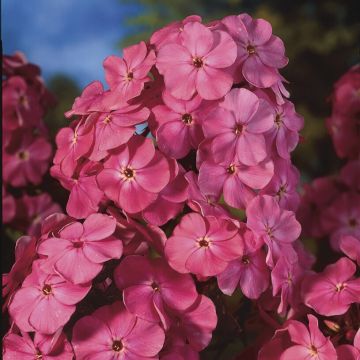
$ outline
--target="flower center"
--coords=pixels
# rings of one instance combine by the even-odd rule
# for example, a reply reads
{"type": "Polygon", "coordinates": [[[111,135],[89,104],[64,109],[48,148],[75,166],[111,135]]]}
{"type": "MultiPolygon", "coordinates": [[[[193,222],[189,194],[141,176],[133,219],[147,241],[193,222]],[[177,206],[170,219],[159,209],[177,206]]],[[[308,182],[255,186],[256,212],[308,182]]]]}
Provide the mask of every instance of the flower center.
{"type": "Polygon", "coordinates": [[[280,114],[276,114],[274,122],[278,128],[279,127],[280,127],[282,123],[282,119],[280,114]]]}
{"type": "Polygon", "coordinates": [[[235,164],[230,164],[228,168],[226,169],[227,173],[231,174],[232,175],[236,172],[236,168],[235,164]]]}
{"type": "Polygon", "coordinates": [[[28,100],[26,95],[20,95],[19,99],[19,103],[24,106],[28,105],[28,100]]]}
{"type": "Polygon", "coordinates": [[[340,283],[336,284],[335,288],[336,292],[341,292],[346,286],[347,285],[343,283],[340,283]]]}
{"type": "Polygon", "coordinates": [[[19,159],[24,160],[28,160],[29,158],[29,152],[27,151],[20,151],[18,154],[19,159]]]}
{"type": "Polygon", "coordinates": [[[312,357],[315,356],[317,356],[318,352],[316,347],[313,345],[311,345],[309,349],[309,351],[312,357]]]}
{"type": "Polygon", "coordinates": [[[151,285],[152,289],[155,291],[159,291],[159,285],[155,282],[154,281],[151,285]]]}
{"type": "Polygon", "coordinates": [[[119,340],[114,340],[112,345],[112,349],[116,352],[120,352],[123,348],[123,345],[121,341],[119,340]]]}
{"type": "Polygon", "coordinates": [[[203,65],[203,60],[201,58],[197,57],[196,57],[194,58],[193,59],[193,65],[197,68],[201,68],[203,65]]]}
{"type": "Polygon", "coordinates": [[[272,238],[273,237],[272,232],[272,228],[268,226],[266,226],[265,229],[266,232],[269,237],[272,238]]]}
{"type": "Polygon", "coordinates": [[[246,255],[244,255],[241,260],[242,264],[247,265],[251,264],[250,263],[250,260],[248,256],[246,255]]]}
{"type": "Polygon", "coordinates": [[[75,248],[82,248],[84,244],[83,241],[77,241],[73,242],[74,249],[75,248]]]}
{"type": "Polygon", "coordinates": [[[43,356],[40,350],[38,349],[36,349],[35,359],[38,360],[44,359],[43,358],[43,356]]]}
{"type": "Polygon", "coordinates": [[[237,124],[235,128],[234,127],[234,132],[236,135],[240,135],[243,131],[244,127],[242,124],[237,124]]]}
{"type": "Polygon", "coordinates": [[[127,77],[126,77],[128,81],[129,81],[133,80],[134,76],[132,71],[131,71],[127,73],[127,77]]]}
{"type": "Polygon", "coordinates": [[[135,173],[134,170],[128,167],[124,169],[122,173],[123,173],[124,177],[129,180],[134,178],[135,173]]]}
{"type": "Polygon", "coordinates": [[[51,294],[52,293],[52,289],[51,285],[47,284],[45,284],[42,289],[42,293],[47,296],[51,294]]]}
{"type": "Polygon", "coordinates": [[[202,247],[207,247],[205,248],[209,247],[209,243],[210,243],[209,239],[205,237],[201,238],[198,241],[199,246],[202,247]]]}
{"type": "Polygon", "coordinates": [[[286,194],[286,185],[281,185],[279,188],[278,193],[277,191],[277,196],[281,197],[285,192],[286,194]]]}
{"type": "Polygon", "coordinates": [[[349,221],[350,228],[351,227],[356,227],[358,224],[356,219],[355,218],[351,218],[349,221]]]}
{"type": "Polygon", "coordinates": [[[252,55],[256,53],[256,50],[254,46],[250,44],[249,44],[246,49],[249,55],[252,55]]]}
{"type": "Polygon", "coordinates": [[[111,122],[111,115],[110,114],[108,115],[104,118],[103,123],[108,124],[111,122]]]}
{"type": "Polygon", "coordinates": [[[191,125],[191,124],[193,120],[191,114],[187,113],[186,113],[182,115],[182,121],[187,125],[191,125]]]}

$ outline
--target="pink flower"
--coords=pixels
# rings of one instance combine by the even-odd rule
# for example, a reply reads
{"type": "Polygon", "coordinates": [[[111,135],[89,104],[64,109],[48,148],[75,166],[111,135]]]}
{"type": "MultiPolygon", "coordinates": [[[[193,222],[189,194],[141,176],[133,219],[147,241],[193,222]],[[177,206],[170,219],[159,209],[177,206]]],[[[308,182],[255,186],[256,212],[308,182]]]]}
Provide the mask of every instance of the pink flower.
{"type": "Polygon", "coordinates": [[[248,90],[242,88],[233,90],[225,96],[225,100],[221,103],[219,107],[209,114],[203,125],[205,136],[209,138],[213,138],[211,147],[215,161],[232,160],[236,156],[241,163],[245,165],[255,165],[264,160],[267,156],[265,140],[263,133],[270,129],[273,123],[273,118],[272,111],[268,103],[264,100],[258,98],[255,94],[248,90]]]}
{"type": "Polygon", "coordinates": [[[200,189],[198,182],[198,177],[194,172],[190,171],[184,175],[189,183],[188,194],[188,200],[187,204],[193,211],[200,212],[204,216],[211,216],[227,218],[231,216],[224,207],[217,203],[219,196],[214,194],[205,192],[204,189],[200,189]]]}
{"type": "Polygon", "coordinates": [[[351,259],[354,260],[360,267],[360,237],[358,238],[355,237],[350,235],[345,235],[340,238],[339,246],[341,251],[351,259]]]}
{"type": "Polygon", "coordinates": [[[278,68],[282,68],[287,65],[288,60],[285,56],[285,52],[284,45],[281,39],[273,35],[271,24],[262,19],[253,19],[247,14],[243,14],[236,16],[228,16],[221,21],[225,26],[227,30],[237,43],[237,65],[235,72],[241,70],[244,77],[249,83],[257,87],[264,88],[271,87],[279,81],[278,68]]]}
{"type": "Polygon", "coordinates": [[[171,267],[181,273],[186,273],[190,272],[202,276],[211,276],[216,275],[223,271],[231,260],[235,259],[242,254],[242,243],[238,233],[238,229],[232,221],[224,219],[218,219],[214,217],[203,217],[199,214],[195,213],[191,213],[184,216],[174,230],[172,236],[167,241],[165,245],[165,253],[171,267]]]}
{"type": "Polygon", "coordinates": [[[203,295],[199,295],[195,303],[183,312],[175,314],[175,318],[173,322],[173,328],[177,333],[177,334],[183,338],[185,342],[189,344],[194,350],[199,351],[203,350],[210,342],[212,337],[212,333],[216,327],[217,323],[217,316],[215,307],[212,301],[207,297],[203,295]]]}
{"type": "Polygon", "coordinates": [[[300,174],[296,167],[289,161],[278,158],[274,163],[274,175],[271,180],[260,192],[261,195],[269,195],[276,198],[281,208],[292,211],[296,211],[299,205],[300,201],[300,197],[297,191],[297,186],[299,182],[300,174]]]}
{"type": "Polygon", "coordinates": [[[175,98],[169,93],[165,92],[163,98],[165,105],[159,105],[153,108],[152,110],[156,120],[159,124],[156,134],[159,149],[164,153],[169,156],[177,159],[182,158],[188,154],[191,149],[196,149],[204,138],[201,124],[206,109],[200,97],[196,96],[189,101],[180,100],[175,98]]]}
{"type": "Polygon", "coordinates": [[[359,360],[360,358],[360,329],[359,329],[356,334],[354,340],[354,346],[347,344],[338,346],[336,349],[337,351],[338,359],[351,360],[359,360]]]}
{"type": "Polygon", "coordinates": [[[111,90],[116,92],[123,99],[130,99],[139,95],[144,87],[144,83],[151,80],[148,74],[151,68],[155,63],[155,54],[153,50],[148,51],[146,44],[143,41],[138,44],[128,47],[123,50],[123,59],[116,56],[109,56],[104,61],[105,76],[106,80],[109,85],[111,90]]]}
{"type": "Polygon", "coordinates": [[[104,170],[97,175],[97,181],[101,190],[103,190],[108,198],[114,201],[125,211],[131,213],[135,213],[141,211],[151,204],[157,198],[157,194],[167,185],[170,179],[169,163],[163,155],[155,149],[151,139],[140,136],[135,136],[125,145],[121,146],[118,150],[114,151],[104,163],[104,170]]]}
{"type": "Polygon", "coordinates": [[[72,360],[74,355],[70,343],[68,342],[64,333],[59,332],[54,335],[44,335],[40,333],[36,333],[33,341],[28,333],[23,333],[22,336],[14,333],[10,333],[5,336],[3,340],[3,345],[4,349],[3,358],[5,360],[12,360],[16,359],[31,360],[37,359],[46,360],[72,360]]]}
{"type": "Polygon", "coordinates": [[[9,146],[3,153],[3,177],[4,181],[9,183],[15,187],[24,186],[29,182],[35,185],[40,184],[43,176],[48,168],[48,162],[51,155],[51,146],[47,140],[41,136],[35,137],[29,132],[24,132],[14,138],[14,143],[9,145],[9,146]]]}
{"type": "Polygon", "coordinates": [[[5,188],[3,184],[2,187],[2,220],[4,224],[11,222],[14,218],[16,214],[16,203],[14,198],[11,194],[7,193],[5,188]]]}
{"type": "Polygon", "coordinates": [[[40,244],[38,250],[39,254],[49,256],[46,263],[47,269],[53,267],[61,276],[75,284],[87,283],[93,279],[103,268],[103,263],[111,259],[119,259],[122,254],[122,242],[116,238],[112,236],[115,230],[116,222],[114,218],[101,214],[91,214],[82,225],[80,222],[74,222],[68,225],[60,231],[59,237],[52,237],[47,239],[40,244]]]}
{"type": "Polygon", "coordinates": [[[263,292],[269,287],[269,271],[265,261],[265,254],[261,247],[262,243],[258,244],[256,239],[251,231],[245,227],[242,227],[241,233],[244,249],[241,257],[230,262],[225,270],[217,276],[218,286],[224,294],[231,296],[238,285],[241,289],[242,293],[247,297],[251,299],[258,299],[263,292]]]}
{"type": "Polygon", "coordinates": [[[24,221],[26,233],[30,235],[39,236],[41,232],[41,225],[43,220],[48,216],[54,213],[61,212],[61,207],[56,202],[55,204],[49,194],[44,193],[39,195],[33,196],[24,195],[23,197],[18,200],[19,212],[18,217],[18,221],[24,221]]]}
{"type": "Polygon", "coordinates": [[[203,162],[199,170],[199,187],[205,192],[215,194],[219,196],[223,193],[225,202],[229,205],[235,208],[245,208],[250,201],[256,196],[254,189],[260,189],[266,186],[271,179],[274,173],[273,161],[265,161],[253,166],[247,166],[242,164],[235,158],[233,161],[217,164],[211,161],[207,161],[203,162]]]}
{"type": "Polygon", "coordinates": [[[180,99],[189,100],[197,92],[203,99],[212,100],[222,98],[230,89],[233,82],[231,75],[224,70],[234,63],[236,56],[236,45],[230,36],[226,33],[222,31],[212,31],[205,26],[198,22],[189,22],[184,25],[180,43],[171,43],[163,45],[159,50],[156,65],[159,71],[164,77],[165,84],[173,96],[180,99]]]}
{"type": "Polygon", "coordinates": [[[12,318],[21,331],[30,332],[37,331],[43,334],[52,334],[67,323],[76,308],[75,304],[81,301],[86,295],[90,289],[90,285],[75,285],[68,282],[60,276],[54,273],[49,274],[41,270],[42,259],[33,263],[32,272],[24,281],[21,288],[16,292],[9,305],[9,313],[12,318]]]}
{"type": "Polygon", "coordinates": [[[165,336],[163,331],[159,325],[140,319],[128,312],[120,302],[116,302],[111,305],[104,306],[96,310],[93,314],[82,318],[74,325],[72,341],[76,358],[93,360],[97,359],[108,360],[118,359],[125,360],[156,358],[164,343],[165,336]]]}
{"type": "Polygon", "coordinates": [[[305,304],[315,310],[319,314],[327,316],[340,315],[345,313],[349,308],[351,304],[360,302],[360,278],[353,279],[356,269],[355,264],[347,258],[343,257],[333,264],[327,266],[322,273],[309,275],[303,280],[302,291],[304,302],[305,304]]]}
{"type": "Polygon", "coordinates": [[[269,266],[273,267],[280,255],[285,256],[292,261],[296,254],[291,245],[299,236],[301,231],[301,226],[295,218],[295,214],[291,211],[281,209],[277,201],[273,197],[266,195],[262,195],[253,199],[246,209],[247,221],[247,225],[257,236],[261,236],[270,249],[267,258],[267,262],[269,266]]]}
{"type": "Polygon", "coordinates": [[[170,309],[185,310],[195,303],[198,295],[193,281],[189,274],[179,274],[169,267],[165,261],[159,258],[152,261],[142,256],[135,255],[126,257],[115,270],[114,275],[115,281],[118,288],[123,291],[123,295],[124,303],[128,311],[142,319],[153,322],[162,322],[165,328],[169,328],[170,322],[166,309],[170,309]]]}
{"type": "Polygon", "coordinates": [[[312,358],[320,360],[337,360],[336,351],[331,341],[322,334],[318,327],[318,321],[316,317],[312,315],[308,315],[309,327],[309,331],[305,325],[298,321],[294,320],[290,321],[287,327],[292,342],[296,344],[290,347],[281,355],[280,360],[307,360],[312,358]]]}
{"type": "Polygon", "coordinates": [[[2,275],[3,286],[2,291],[2,296],[6,298],[4,302],[3,309],[7,307],[9,300],[15,291],[21,284],[27,275],[30,273],[31,269],[32,263],[36,256],[37,239],[32,236],[22,236],[16,241],[15,250],[15,261],[9,273],[2,275]]]}

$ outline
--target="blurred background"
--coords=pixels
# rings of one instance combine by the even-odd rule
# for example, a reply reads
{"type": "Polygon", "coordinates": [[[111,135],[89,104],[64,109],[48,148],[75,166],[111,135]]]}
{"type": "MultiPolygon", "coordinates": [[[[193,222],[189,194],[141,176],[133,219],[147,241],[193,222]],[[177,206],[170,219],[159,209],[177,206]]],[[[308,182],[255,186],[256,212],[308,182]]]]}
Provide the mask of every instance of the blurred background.
{"type": "Polygon", "coordinates": [[[326,135],[324,120],[330,111],[328,100],[334,82],[351,66],[359,61],[360,26],[357,0],[332,0],[294,1],[272,0],[268,1],[250,0],[81,0],[75,1],[71,0],[2,0],[2,27],[3,51],[8,54],[21,49],[30,60],[41,67],[48,86],[57,96],[59,100],[57,108],[48,115],[47,122],[53,134],[66,123],[62,113],[70,108],[74,98],[86,84],[96,79],[104,80],[102,62],[105,57],[112,54],[120,54],[123,47],[141,40],[147,40],[152,32],[163,25],[191,14],[200,14],[205,22],[228,15],[247,12],[252,16],[264,18],[272,24],[274,33],[282,38],[285,43],[289,64],[281,73],[290,81],[288,87],[298,112],[305,117],[305,127],[302,133],[304,138],[294,155],[295,164],[301,168],[303,179],[307,181],[315,177],[333,172],[339,165],[332,148],[330,140],[326,135]]]}

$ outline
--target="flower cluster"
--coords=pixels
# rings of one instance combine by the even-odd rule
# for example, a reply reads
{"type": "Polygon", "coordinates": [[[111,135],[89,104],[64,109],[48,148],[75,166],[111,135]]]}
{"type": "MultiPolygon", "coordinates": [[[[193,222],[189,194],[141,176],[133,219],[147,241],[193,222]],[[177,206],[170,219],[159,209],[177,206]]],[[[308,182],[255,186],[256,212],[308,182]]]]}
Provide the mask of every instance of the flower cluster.
{"type": "Polygon", "coordinates": [[[53,203],[49,195],[45,193],[33,196],[28,196],[25,188],[33,185],[39,186],[44,175],[48,169],[52,152],[43,118],[48,108],[54,105],[54,99],[45,87],[40,74],[40,69],[35,65],[28,63],[22,53],[15,53],[15,56],[3,56],[3,73],[4,77],[2,87],[3,119],[2,123],[3,137],[2,147],[3,159],[3,189],[2,193],[3,221],[6,224],[10,223],[14,228],[32,235],[39,235],[41,222],[44,218],[54,212],[61,210],[59,206],[53,203]],[[15,189],[21,196],[14,197],[15,189]]]}
{"type": "Polygon", "coordinates": [[[300,200],[297,190],[299,172],[291,162],[291,153],[297,145],[303,120],[289,100],[279,70],[287,64],[283,42],[272,33],[271,25],[267,21],[242,14],[206,24],[197,16],[191,16],[156,31],[148,43],[142,42],[124,49],[123,57],[109,56],[103,61],[107,90],[98,80],[90,83],[65,115],[71,119],[69,126],[60,130],[56,138],[57,149],[51,173],[70,193],[66,209],[67,215],[56,213],[46,218],[42,225],[40,238],[24,237],[19,240],[16,261],[6,280],[7,306],[13,325],[4,340],[4,359],[12,359],[25,351],[35,357],[90,359],[199,359],[199,353],[209,345],[218,322],[225,320],[239,326],[225,299],[229,295],[242,292],[244,301],[255,309],[258,322],[266,322],[269,334],[253,339],[257,349],[278,329],[273,340],[262,349],[266,359],[273,358],[274,351],[269,352],[264,349],[275,344],[283,359],[290,359],[301,350],[303,360],[326,352],[328,359],[336,358],[335,346],[319,331],[316,317],[309,315],[309,330],[298,319],[312,309],[320,315],[344,314],[359,297],[359,279],[353,279],[356,268],[351,260],[344,257],[318,275],[310,271],[314,259],[299,242],[301,227],[295,216],[300,200]],[[335,313],[329,311],[333,296],[337,296],[335,313]],[[278,336],[287,336],[289,341],[279,344],[278,336]],[[281,330],[278,316],[287,321],[281,330]]]}

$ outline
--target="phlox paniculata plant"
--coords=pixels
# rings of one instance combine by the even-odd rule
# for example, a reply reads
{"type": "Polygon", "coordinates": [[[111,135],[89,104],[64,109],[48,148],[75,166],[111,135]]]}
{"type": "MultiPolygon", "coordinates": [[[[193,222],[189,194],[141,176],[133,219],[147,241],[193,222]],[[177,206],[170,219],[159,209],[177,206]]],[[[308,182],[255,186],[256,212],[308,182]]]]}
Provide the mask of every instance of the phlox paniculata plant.
{"type": "MultiPolygon", "coordinates": [[[[355,263],[344,257],[317,275],[310,270],[315,260],[299,241],[301,226],[295,215],[301,201],[297,190],[299,172],[291,162],[291,153],[298,144],[303,121],[290,101],[280,71],[287,63],[283,41],[272,33],[271,25],[267,21],[242,14],[206,24],[196,15],[157,30],[149,40],[124,49],[122,57],[112,55],[103,60],[107,89],[98,80],[89,84],[65,115],[70,119],[69,126],[60,130],[56,138],[57,147],[51,173],[69,193],[65,214],[55,213],[44,220],[40,237],[32,241],[17,259],[10,273],[6,275],[9,296],[7,307],[13,325],[4,339],[4,357],[9,360],[26,353],[29,358],[86,359],[198,359],[203,350],[214,359],[230,343],[241,344],[240,358],[275,359],[296,359],[337,359],[335,344],[319,330],[317,317],[344,313],[359,300],[359,279],[354,279],[355,263]],[[329,302],[337,295],[336,312],[329,310],[329,302]],[[327,292],[320,301],[318,295],[325,287],[327,292]]],[[[358,351],[358,340],[353,345],[342,345],[346,351],[358,351]]]]}

